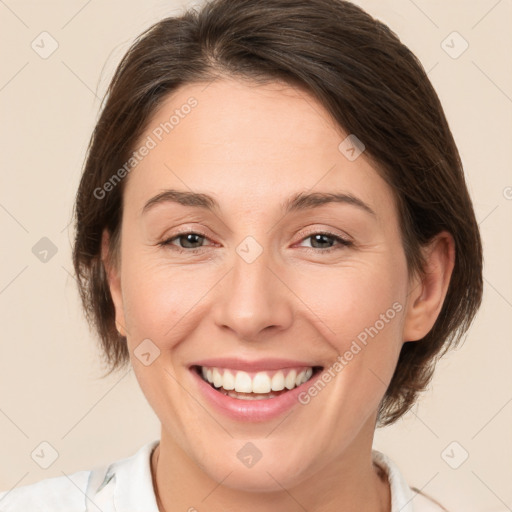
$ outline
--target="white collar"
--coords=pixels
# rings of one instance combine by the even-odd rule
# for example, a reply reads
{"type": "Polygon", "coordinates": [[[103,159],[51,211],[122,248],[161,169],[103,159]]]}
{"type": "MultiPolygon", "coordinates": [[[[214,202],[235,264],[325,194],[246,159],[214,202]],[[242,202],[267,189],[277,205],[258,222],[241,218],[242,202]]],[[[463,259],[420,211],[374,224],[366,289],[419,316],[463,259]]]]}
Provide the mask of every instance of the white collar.
{"type": "MultiPolygon", "coordinates": [[[[102,469],[93,470],[89,479],[88,496],[97,496],[91,499],[98,505],[98,501],[112,502],[112,496],[116,512],[130,512],[142,510],[146,512],[158,512],[152,481],[151,468],[151,454],[154,449],[159,444],[159,440],[154,440],[141,447],[134,455],[120,460],[102,469]]],[[[416,496],[396,465],[388,456],[372,448],[372,460],[383,469],[388,478],[391,494],[391,512],[418,512],[413,507],[413,500],[416,496]]]]}
{"type": "Polygon", "coordinates": [[[390,487],[391,497],[391,512],[413,512],[413,506],[412,501],[414,497],[413,492],[397,466],[390,458],[378,450],[372,449],[372,459],[378,466],[382,468],[387,475],[390,487]]]}

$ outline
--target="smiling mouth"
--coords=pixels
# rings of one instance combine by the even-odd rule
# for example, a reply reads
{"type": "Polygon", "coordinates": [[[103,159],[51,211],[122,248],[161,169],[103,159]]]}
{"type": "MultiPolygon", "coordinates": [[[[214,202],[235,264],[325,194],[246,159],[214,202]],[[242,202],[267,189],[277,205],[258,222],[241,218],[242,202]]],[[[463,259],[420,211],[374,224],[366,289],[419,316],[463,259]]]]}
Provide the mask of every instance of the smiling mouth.
{"type": "Polygon", "coordinates": [[[249,372],[225,368],[199,366],[195,365],[190,368],[215,390],[229,397],[244,400],[259,400],[275,398],[296,388],[309,381],[323,370],[323,366],[316,366],[280,369],[271,371],[249,372]]]}

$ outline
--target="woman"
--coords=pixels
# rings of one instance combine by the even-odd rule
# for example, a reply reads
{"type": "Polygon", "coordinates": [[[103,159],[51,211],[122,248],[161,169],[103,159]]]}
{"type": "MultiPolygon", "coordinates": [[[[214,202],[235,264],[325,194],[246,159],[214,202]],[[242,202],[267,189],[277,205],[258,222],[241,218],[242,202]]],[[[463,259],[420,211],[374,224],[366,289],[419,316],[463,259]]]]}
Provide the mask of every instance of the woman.
{"type": "Polygon", "coordinates": [[[351,3],[339,0],[214,0],[199,10],[163,20],[141,35],[122,60],[109,87],[107,99],[93,135],[76,200],[76,234],[73,257],[84,308],[101,339],[105,357],[113,371],[131,363],[142,390],[161,423],[161,439],[145,444],[135,455],[98,468],[21,487],[0,496],[1,510],[81,510],[171,512],[182,510],[315,511],[346,510],[396,512],[445,510],[434,500],[411,489],[393,461],[371,447],[376,426],[391,425],[405,414],[430,381],[437,359],[460,341],[473,319],[482,299],[482,253],[480,237],[458,152],[439,101],[420,63],[388,28],[351,3]]]}

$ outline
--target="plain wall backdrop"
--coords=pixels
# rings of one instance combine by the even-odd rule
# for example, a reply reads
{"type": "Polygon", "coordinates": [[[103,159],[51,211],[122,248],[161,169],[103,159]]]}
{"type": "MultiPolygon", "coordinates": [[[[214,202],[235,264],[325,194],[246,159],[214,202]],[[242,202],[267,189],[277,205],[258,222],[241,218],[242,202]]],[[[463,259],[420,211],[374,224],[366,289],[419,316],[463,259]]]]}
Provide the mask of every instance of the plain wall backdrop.
{"type": "MultiPolygon", "coordinates": [[[[71,262],[71,212],[86,149],[106,87],[120,59],[136,36],[160,18],[177,14],[194,3],[174,0],[66,0],[44,1],[1,0],[0,4],[2,61],[0,70],[1,152],[0,222],[1,226],[0,306],[1,318],[0,397],[0,490],[86,469],[131,455],[143,444],[160,436],[159,422],[143,396],[131,370],[101,379],[98,342],[86,323],[81,310],[71,262]],[[40,467],[51,462],[52,450],[45,443],[49,443],[59,455],[47,469],[40,467]]],[[[439,95],[465,166],[465,170],[484,244],[485,301],[463,345],[440,361],[433,383],[412,410],[395,425],[376,431],[375,447],[393,458],[411,484],[440,500],[450,511],[512,511],[512,350],[510,322],[512,315],[512,95],[511,36],[512,4],[511,0],[360,0],[355,2],[390,26],[421,61],[439,95]]]]}

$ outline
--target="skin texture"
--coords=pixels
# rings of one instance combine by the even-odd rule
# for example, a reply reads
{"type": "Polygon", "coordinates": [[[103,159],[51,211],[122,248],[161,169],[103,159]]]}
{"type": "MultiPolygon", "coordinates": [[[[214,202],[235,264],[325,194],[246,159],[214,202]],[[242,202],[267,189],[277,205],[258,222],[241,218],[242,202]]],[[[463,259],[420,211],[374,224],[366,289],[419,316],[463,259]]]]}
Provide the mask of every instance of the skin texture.
{"type": "Polygon", "coordinates": [[[104,233],[103,254],[121,333],[126,333],[135,375],[149,403],[161,422],[161,441],[152,459],[153,479],[160,498],[160,508],[168,512],[188,509],[264,511],[391,511],[389,487],[371,463],[371,450],[378,406],[393,373],[402,344],[420,339],[431,329],[441,309],[453,267],[454,249],[452,236],[442,232],[428,248],[428,277],[409,280],[392,191],[363,154],[350,162],[337,147],[347,137],[318,102],[306,92],[277,82],[263,86],[225,78],[206,84],[186,85],[174,92],[156,112],[141,141],[193,96],[199,103],[126,177],[119,266],[108,263],[108,233],[104,233]],[[366,328],[373,325],[396,301],[402,308],[308,405],[298,405],[277,420],[247,424],[227,418],[205,403],[187,366],[200,359],[223,356],[294,358],[328,368],[366,328]],[[358,197],[374,210],[375,216],[349,204],[331,204],[282,216],[280,204],[297,192],[345,192],[358,197]],[[221,209],[213,212],[173,203],[159,204],[141,215],[145,203],[167,188],[206,193],[218,200],[221,209]],[[159,348],[161,354],[147,367],[132,352],[147,337],[159,348]],[[250,235],[262,246],[263,253],[249,265],[235,250],[250,235]],[[251,469],[242,465],[236,454],[249,440],[262,452],[262,458],[251,469]],[[172,245],[157,245],[181,231],[204,233],[205,239],[174,238],[172,245]],[[327,231],[354,242],[346,247],[330,237],[316,244],[314,234],[327,231]]]}

